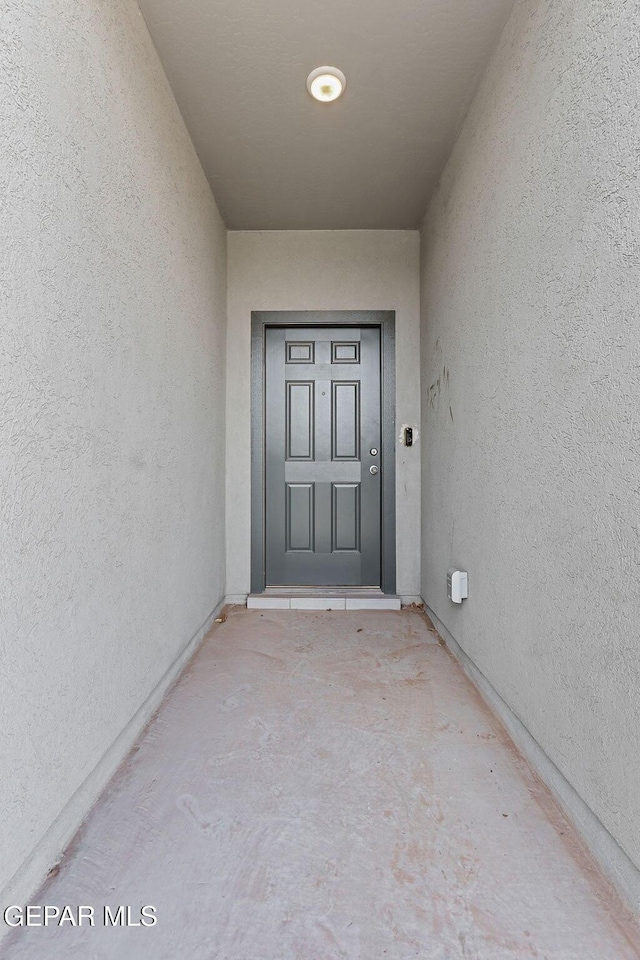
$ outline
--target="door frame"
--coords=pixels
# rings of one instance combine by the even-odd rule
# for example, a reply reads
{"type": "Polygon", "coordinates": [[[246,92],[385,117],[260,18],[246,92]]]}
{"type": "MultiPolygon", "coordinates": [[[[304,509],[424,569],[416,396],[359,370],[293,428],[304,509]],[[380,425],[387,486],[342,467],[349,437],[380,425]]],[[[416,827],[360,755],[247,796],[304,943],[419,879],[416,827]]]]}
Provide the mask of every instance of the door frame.
{"type": "MultiPolygon", "coordinates": [[[[381,496],[381,588],[383,593],[394,595],[396,591],[395,405],[395,311],[252,311],[251,316],[251,593],[264,593],[266,580],[265,521],[265,443],[266,439],[265,418],[265,347],[266,329],[271,326],[285,327],[326,326],[377,326],[381,332],[381,403],[382,425],[381,460],[382,485],[381,496]]],[[[312,596],[315,589],[321,589],[326,593],[326,588],[309,587],[308,591],[312,596]]]]}

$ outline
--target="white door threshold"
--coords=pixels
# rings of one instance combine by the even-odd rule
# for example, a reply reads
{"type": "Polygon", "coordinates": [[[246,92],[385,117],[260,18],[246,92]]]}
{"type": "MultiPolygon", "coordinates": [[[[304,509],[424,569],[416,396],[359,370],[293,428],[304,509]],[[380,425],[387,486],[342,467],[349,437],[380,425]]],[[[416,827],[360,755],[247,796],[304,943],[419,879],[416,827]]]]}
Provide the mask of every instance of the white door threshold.
{"type": "Polygon", "coordinates": [[[304,595],[296,593],[295,595],[252,594],[247,597],[247,609],[263,609],[322,610],[401,610],[401,598],[397,596],[364,594],[360,595],[355,593],[328,595],[323,591],[322,595],[312,594],[304,595]]]}

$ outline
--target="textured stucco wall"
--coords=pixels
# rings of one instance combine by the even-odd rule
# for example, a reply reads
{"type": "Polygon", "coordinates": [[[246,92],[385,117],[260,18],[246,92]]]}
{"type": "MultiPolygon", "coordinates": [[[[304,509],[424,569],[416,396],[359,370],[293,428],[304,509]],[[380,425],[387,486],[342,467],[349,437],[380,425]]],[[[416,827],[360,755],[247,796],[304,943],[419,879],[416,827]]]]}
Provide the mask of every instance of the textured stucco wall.
{"type": "Polygon", "coordinates": [[[3,144],[0,171],[0,343],[0,544],[2,690],[0,703],[0,889],[8,881],[216,605],[224,590],[224,386],[226,271],[225,230],[139,12],[130,0],[32,0],[0,3],[0,138],[3,144]]]}
{"type": "MultiPolygon", "coordinates": [[[[230,596],[247,594],[250,587],[250,347],[251,310],[396,310],[396,419],[398,426],[404,422],[419,426],[419,235],[417,231],[231,231],[228,235],[228,327],[227,552],[227,592],[230,596]]],[[[397,478],[397,593],[416,599],[420,593],[420,457],[419,442],[411,449],[398,445],[396,458],[397,478]]]]}
{"type": "Polygon", "coordinates": [[[637,131],[640,123],[640,6],[632,2],[520,0],[507,26],[425,218],[422,249],[423,597],[631,858],[640,866],[640,650],[639,646],[640,484],[638,407],[640,394],[640,203],[637,131]],[[470,599],[457,608],[446,599],[446,570],[452,563],[470,571],[470,599]]]}

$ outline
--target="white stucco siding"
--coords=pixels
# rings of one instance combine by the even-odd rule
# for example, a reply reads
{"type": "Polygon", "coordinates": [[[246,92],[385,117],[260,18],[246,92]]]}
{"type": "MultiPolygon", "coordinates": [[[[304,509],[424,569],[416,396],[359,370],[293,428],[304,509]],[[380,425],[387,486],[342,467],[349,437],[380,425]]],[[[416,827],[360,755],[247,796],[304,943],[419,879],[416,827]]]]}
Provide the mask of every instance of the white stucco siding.
{"type": "Polygon", "coordinates": [[[126,0],[39,0],[2,5],[0,97],[0,231],[0,410],[0,544],[2,692],[0,699],[0,890],[7,883],[218,603],[224,592],[224,442],[226,233],[137,7],[126,0]]]}
{"type": "Polygon", "coordinates": [[[626,852],[640,865],[639,645],[640,479],[638,410],[640,393],[640,204],[637,133],[640,122],[640,9],[633,3],[606,4],[598,0],[565,3],[526,0],[515,7],[427,213],[422,235],[423,595],[431,607],[626,852]],[[469,572],[470,595],[460,608],[446,600],[446,571],[454,563],[469,572]]]}
{"type": "MultiPolygon", "coordinates": [[[[251,311],[264,310],[392,310],[396,311],[396,422],[419,426],[420,405],[419,340],[419,235],[417,231],[296,231],[232,232],[228,234],[229,256],[228,303],[228,391],[227,488],[228,549],[227,554],[228,594],[243,596],[250,590],[250,480],[251,458],[250,435],[250,367],[251,311]]],[[[407,598],[418,599],[420,591],[420,458],[419,443],[410,449],[398,444],[396,460],[397,510],[397,592],[407,598]]]]}

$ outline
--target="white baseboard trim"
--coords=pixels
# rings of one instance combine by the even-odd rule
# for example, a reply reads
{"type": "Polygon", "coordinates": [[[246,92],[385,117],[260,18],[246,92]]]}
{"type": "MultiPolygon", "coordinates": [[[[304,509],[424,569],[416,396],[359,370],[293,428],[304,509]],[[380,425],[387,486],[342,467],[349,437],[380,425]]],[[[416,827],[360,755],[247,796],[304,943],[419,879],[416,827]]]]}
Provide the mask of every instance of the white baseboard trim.
{"type": "Polygon", "coordinates": [[[338,596],[322,595],[318,594],[306,596],[302,595],[284,595],[272,596],[260,594],[247,596],[247,609],[292,610],[321,611],[328,610],[356,611],[370,610],[401,610],[401,597],[383,596],[359,596],[355,594],[338,596]]]}
{"type": "Polygon", "coordinates": [[[239,605],[243,606],[246,605],[247,601],[248,594],[230,594],[225,597],[225,604],[232,605],[239,605]]]}
{"type": "MultiPolygon", "coordinates": [[[[225,597],[225,604],[234,605],[247,605],[248,594],[230,594],[225,597]]],[[[400,598],[402,606],[417,605],[422,605],[423,603],[422,597],[418,595],[401,595],[400,598]]]]}
{"type": "MultiPolygon", "coordinates": [[[[0,892],[0,902],[3,906],[41,902],[32,898],[42,885],[51,869],[60,859],[102,792],[131,750],[168,691],[211,628],[214,621],[224,606],[227,599],[223,599],[217,605],[163,676],[151,693],[67,803],[19,869],[0,892]]],[[[0,923],[0,940],[12,929],[0,923]]]]}
{"type": "Polygon", "coordinates": [[[512,740],[530,765],[547,786],[565,814],[575,827],[603,872],[611,881],[623,900],[635,915],[640,915],[640,871],[591,809],[546,754],[525,726],[463,649],[425,601],[425,610],[448,648],[460,663],[466,673],[505,726],[512,740]]]}

